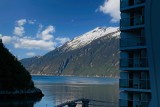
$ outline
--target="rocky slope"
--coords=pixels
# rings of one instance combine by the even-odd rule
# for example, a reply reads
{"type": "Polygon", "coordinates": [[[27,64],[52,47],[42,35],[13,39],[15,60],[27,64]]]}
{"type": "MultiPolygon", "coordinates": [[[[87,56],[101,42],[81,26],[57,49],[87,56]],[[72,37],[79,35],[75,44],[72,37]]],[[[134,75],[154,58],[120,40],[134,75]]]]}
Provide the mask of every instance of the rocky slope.
{"type": "Polygon", "coordinates": [[[82,35],[73,39],[62,46],[50,52],[43,56],[39,57],[28,58],[26,59],[21,60],[22,63],[26,68],[28,70],[33,74],[38,75],[67,75],[86,76],[106,76],[117,77],[118,75],[118,61],[119,57],[118,55],[119,39],[119,35],[120,33],[118,28],[116,27],[107,27],[109,28],[103,27],[104,28],[97,27],[97,28],[82,35]]]}

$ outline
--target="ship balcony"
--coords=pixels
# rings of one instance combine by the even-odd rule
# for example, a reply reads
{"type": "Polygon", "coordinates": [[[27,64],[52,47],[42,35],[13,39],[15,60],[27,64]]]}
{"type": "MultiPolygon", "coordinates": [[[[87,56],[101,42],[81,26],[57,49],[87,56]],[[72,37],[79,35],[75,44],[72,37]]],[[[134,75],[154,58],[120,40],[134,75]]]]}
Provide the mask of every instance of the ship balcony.
{"type": "Polygon", "coordinates": [[[139,89],[150,89],[150,80],[148,79],[142,79],[138,80],[134,79],[120,79],[120,83],[119,84],[120,88],[126,88],[139,89]]]}
{"type": "Polygon", "coordinates": [[[143,15],[139,15],[137,16],[125,18],[122,18],[120,21],[120,30],[127,30],[134,29],[143,28],[144,26],[144,16],[143,15]]]}
{"type": "Polygon", "coordinates": [[[135,46],[135,48],[139,47],[143,47],[146,46],[145,39],[144,37],[140,36],[139,37],[129,38],[121,38],[120,41],[120,47],[121,49],[125,48],[129,49],[127,48],[134,48],[135,46]]]}
{"type": "Polygon", "coordinates": [[[139,58],[121,58],[120,61],[120,68],[139,68],[148,67],[148,59],[146,58],[141,57],[139,58]]]}
{"type": "Polygon", "coordinates": [[[151,101],[142,101],[130,100],[120,99],[119,102],[119,107],[148,107],[150,102],[151,101]]]}
{"type": "Polygon", "coordinates": [[[133,6],[138,6],[145,3],[145,0],[121,0],[120,3],[120,9],[123,10],[125,8],[129,8],[133,6]]]}

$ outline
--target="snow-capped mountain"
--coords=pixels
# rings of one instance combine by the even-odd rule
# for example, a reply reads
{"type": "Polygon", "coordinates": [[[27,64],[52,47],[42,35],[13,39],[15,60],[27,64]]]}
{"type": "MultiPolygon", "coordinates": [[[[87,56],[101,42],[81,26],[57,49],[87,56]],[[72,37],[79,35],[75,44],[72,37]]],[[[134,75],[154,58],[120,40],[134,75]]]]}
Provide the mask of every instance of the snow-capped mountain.
{"type": "Polygon", "coordinates": [[[93,41],[108,34],[115,32],[116,32],[118,33],[116,33],[113,35],[110,36],[112,37],[116,36],[119,37],[119,33],[121,33],[116,31],[120,30],[119,29],[118,27],[98,27],[82,35],[75,38],[69,42],[67,43],[66,44],[65,48],[68,49],[72,50],[83,47],[89,44],[93,41]]]}
{"type": "Polygon", "coordinates": [[[45,55],[40,57],[40,58],[35,57],[21,60],[22,64],[26,67],[27,70],[31,72],[31,74],[40,75],[65,75],[86,76],[109,76],[114,77],[118,76],[118,63],[119,55],[118,51],[119,43],[119,36],[120,32],[118,28],[116,27],[98,27],[82,35],[77,37],[52,51],[51,51],[45,55]]]}

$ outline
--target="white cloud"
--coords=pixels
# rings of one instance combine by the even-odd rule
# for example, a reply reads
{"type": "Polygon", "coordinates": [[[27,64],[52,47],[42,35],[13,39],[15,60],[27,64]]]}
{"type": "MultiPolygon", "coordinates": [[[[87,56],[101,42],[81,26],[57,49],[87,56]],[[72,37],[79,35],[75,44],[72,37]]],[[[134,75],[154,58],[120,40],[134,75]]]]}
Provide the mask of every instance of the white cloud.
{"type": "Polygon", "coordinates": [[[37,34],[39,34],[39,36],[35,37],[32,36],[32,37],[27,36],[23,35],[25,33],[23,25],[28,24],[33,24],[33,21],[24,19],[23,19],[16,21],[16,26],[14,28],[14,32],[15,36],[3,36],[3,41],[5,44],[9,43],[13,44],[15,48],[32,49],[50,50],[56,49],[55,48],[57,44],[53,39],[52,41],[53,35],[52,33],[55,32],[55,28],[52,26],[51,25],[46,27],[46,29],[42,30],[43,26],[44,25],[39,24],[39,28],[37,34]]]}
{"type": "Polygon", "coordinates": [[[20,26],[19,27],[15,27],[14,30],[14,34],[18,36],[23,36],[24,32],[25,34],[24,27],[20,26]]]}
{"type": "Polygon", "coordinates": [[[29,52],[25,54],[30,57],[31,57],[36,55],[37,54],[33,52],[29,52]]]}
{"type": "Polygon", "coordinates": [[[2,41],[4,44],[8,44],[11,43],[12,39],[12,37],[10,36],[4,36],[2,37],[2,41]]]}
{"type": "Polygon", "coordinates": [[[16,25],[13,32],[16,36],[21,36],[19,37],[23,36],[24,32],[25,33],[23,25],[26,24],[27,20],[26,22],[26,19],[21,19],[17,21],[16,20],[16,25]]]}
{"type": "Polygon", "coordinates": [[[35,21],[37,20],[28,20],[28,23],[33,25],[34,23],[35,25],[35,21]]]}
{"type": "Polygon", "coordinates": [[[120,6],[120,0],[105,0],[104,4],[100,6],[98,10],[101,12],[105,13],[103,14],[108,14],[112,17],[111,22],[118,22],[120,18],[120,8],[119,10],[120,6]]]}
{"type": "Polygon", "coordinates": [[[22,25],[26,24],[27,20],[26,22],[26,19],[21,19],[17,21],[16,22],[18,26],[24,26],[22,25]]]}
{"type": "Polygon", "coordinates": [[[41,24],[38,25],[38,30],[36,35],[39,39],[40,37],[40,35],[43,28],[43,25],[41,24]]]}
{"type": "Polygon", "coordinates": [[[70,38],[65,37],[63,38],[58,37],[58,38],[55,39],[60,42],[61,45],[65,44],[67,41],[70,41],[70,38]]]}
{"type": "MultiPolygon", "coordinates": [[[[44,50],[48,51],[49,49],[49,51],[55,49],[57,46],[62,45],[66,42],[70,40],[70,39],[66,37],[62,38],[58,37],[59,38],[54,38],[53,34],[55,31],[55,27],[51,25],[47,26],[44,30],[44,28],[42,24],[39,24],[39,29],[38,27],[37,33],[34,37],[33,35],[31,36],[26,36],[25,31],[24,25],[27,24],[32,24],[36,25],[38,24],[34,24],[35,20],[31,20],[21,19],[17,21],[16,20],[16,24],[14,28],[14,32],[12,32],[16,35],[10,36],[3,36],[3,43],[7,44],[11,44],[15,47],[13,48],[28,49],[28,50],[35,49],[44,50]]],[[[25,55],[31,56],[34,54],[29,53],[25,55]]],[[[2,37],[1,33],[0,36],[2,37]]]]}
{"type": "Polygon", "coordinates": [[[10,36],[3,36],[1,33],[0,35],[0,39],[2,39],[2,41],[4,44],[8,44],[11,43],[12,39],[12,37],[10,36]]]}
{"type": "Polygon", "coordinates": [[[44,30],[41,32],[39,31],[41,31],[43,26],[41,25],[39,25],[39,28],[37,36],[38,37],[44,40],[51,40],[53,37],[53,32],[55,32],[55,27],[50,25],[44,30]]]}
{"type": "Polygon", "coordinates": [[[15,48],[21,48],[32,49],[36,49],[49,50],[53,50],[55,48],[56,44],[55,42],[51,41],[38,40],[26,38],[22,38],[20,39],[15,43],[14,44],[15,48]]]}

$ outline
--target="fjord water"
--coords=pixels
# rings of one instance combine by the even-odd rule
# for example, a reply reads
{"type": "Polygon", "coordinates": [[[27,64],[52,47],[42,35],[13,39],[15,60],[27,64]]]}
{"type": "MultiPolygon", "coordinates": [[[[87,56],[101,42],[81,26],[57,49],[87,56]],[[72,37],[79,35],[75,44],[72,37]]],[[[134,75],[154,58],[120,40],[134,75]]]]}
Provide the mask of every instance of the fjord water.
{"type": "MultiPolygon", "coordinates": [[[[86,98],[88,99],[95,100],[98,102],[92,101],[89,103],[93,105],[88,106],[91,107],[114,107],[118,107],[118,79],[112,78],[106,78],[86,77],[78,77],[52,76],[33,76],[33,79],[35,83],[36,87],[40,88],[43,92],[45,95],[39,102],[35,102],[33,107],[53,107],[64,102],[73,100],[81,98],[86,98]]],[[[79,105],[77,105],[77,107],[82,107],[79,105]]]]}
{"type": "MultiPolygon", "coordinates": [[[[110,78],[103,78],[97,77],[99,78],[91,77],[87,77],[89,78],[83,77],[71,77],[59,76],[61,77],[55,76],[33,76],[32,78],[34,81],[36,87],[40,88],[43,92],[45,96],[40,100],[41,99],[13,99],[9,100],[9,99],[0,101],[0,107],[53,107],[64,102],[73,100],[81,98],[86,98],[94,101],[90,101],[89,106],[90,107],[118,107],[118,79],[110,78]],[[95,102],[96,99],[97,102],[95,102]]],[[[81,105],[80,104],[75,107],[81,107],[81,105]]]]}

